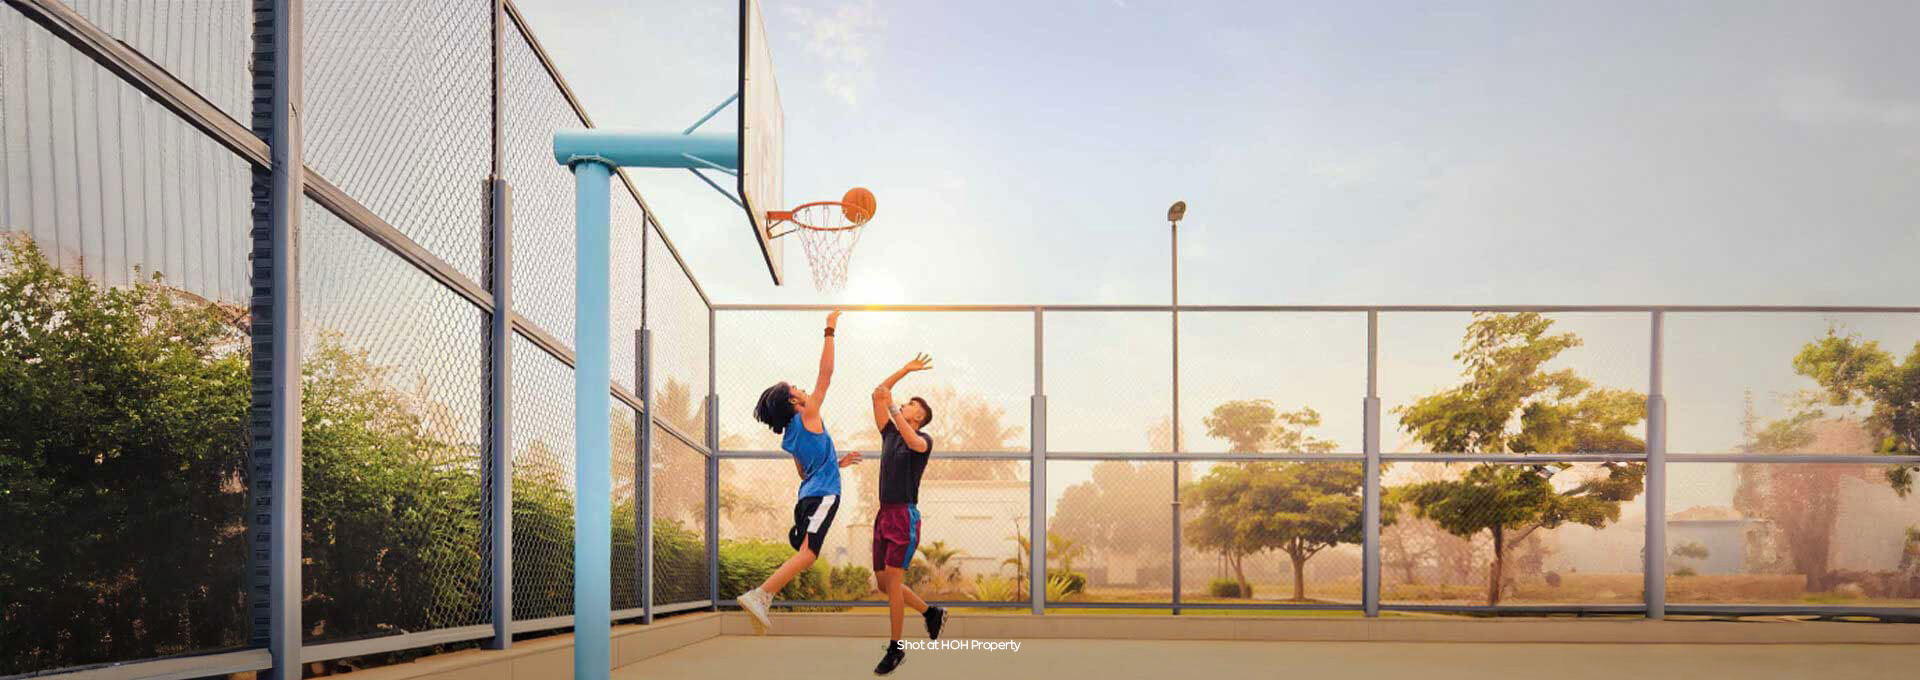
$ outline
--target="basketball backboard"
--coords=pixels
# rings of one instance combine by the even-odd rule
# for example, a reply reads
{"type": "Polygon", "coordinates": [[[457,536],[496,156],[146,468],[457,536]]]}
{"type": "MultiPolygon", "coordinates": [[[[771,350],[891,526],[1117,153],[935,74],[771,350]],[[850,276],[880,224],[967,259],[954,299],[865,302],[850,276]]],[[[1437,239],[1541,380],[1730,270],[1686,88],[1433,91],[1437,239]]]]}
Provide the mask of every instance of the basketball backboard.
{"type": "Polygon", "coordinates": [[[738,117],[739,163],[737,177],[737,192],[775,285],[783,284],[784,242],[770,237],[768,211],[787,209],[784,194],[784,115],[758,0],[740,0],[738,117]]]}

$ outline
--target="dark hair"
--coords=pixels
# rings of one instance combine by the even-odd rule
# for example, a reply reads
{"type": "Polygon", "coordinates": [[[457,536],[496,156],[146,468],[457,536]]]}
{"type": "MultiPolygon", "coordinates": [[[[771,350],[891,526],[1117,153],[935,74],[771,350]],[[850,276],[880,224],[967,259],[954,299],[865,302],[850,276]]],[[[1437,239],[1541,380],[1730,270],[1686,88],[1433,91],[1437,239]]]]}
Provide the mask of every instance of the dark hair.
{"type": "Polygon", "coordinates": [[[922,427],[929,425],[933,419],[933,410],[926,400],[920,397],[917,396],[910,398],[910,402],[919,404],[925,413],[925,420],[919,425],[922,427]]]}
{"type": "Polygon", "coordinates": [[[796,412],[796,408],[791,402],[791,389],[788,383],[780,382],[764,390],[754,408],[754,418],[768,426],[775,434],[783,434],[796,412]]]}

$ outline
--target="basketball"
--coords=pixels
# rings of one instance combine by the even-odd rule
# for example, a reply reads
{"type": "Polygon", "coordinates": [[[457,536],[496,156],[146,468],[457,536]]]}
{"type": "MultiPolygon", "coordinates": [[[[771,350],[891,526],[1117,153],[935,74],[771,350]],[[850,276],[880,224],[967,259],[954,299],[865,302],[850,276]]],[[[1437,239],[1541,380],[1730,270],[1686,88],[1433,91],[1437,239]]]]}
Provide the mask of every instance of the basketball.
{"type": "Polygon", "coordinates": [[[856,187],[846,192],[842,200],[844,217],[851,223],[858,224],[871,219],[877,209],[876,199],[872,192],[864,188],[856,187]]]}

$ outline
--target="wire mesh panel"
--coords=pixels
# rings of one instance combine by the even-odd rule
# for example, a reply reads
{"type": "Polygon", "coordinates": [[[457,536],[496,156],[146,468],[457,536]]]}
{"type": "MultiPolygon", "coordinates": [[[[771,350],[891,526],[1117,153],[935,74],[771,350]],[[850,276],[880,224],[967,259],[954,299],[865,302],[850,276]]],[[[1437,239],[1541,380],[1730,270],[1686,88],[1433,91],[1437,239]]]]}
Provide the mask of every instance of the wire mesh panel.
{"type": "Polygon", "coordinates": [[[1635,605],[1643,603],[1642,549],[1645,545],[1644,464],[1549,463],[1529,464],[1400,462],[1392,464],[1383,477],[1383,516],[1390,521],[1381,530],[1382,602],[1393,603],[1464,605],[1635,605]]]}
{"type": "MultiPolygon", "coordinates": [[[[839,450],[877,452],[879,437],[872,404],[872,390],[920,351],[934,355],[934,369],[905,377],[892,392],[897,403],[919,395],[932,406],[933,417],[925,429],[934,440],[936,457],[943,451],[1025,451],[1028,447],[1033,358],[1031,313],[955,313],[849,312],[841,317],[836,338],[835,372],[823,415],[839,450]]],[[[812,390],[818,367],[826,312],[724,312],[717,317],[721,361],[717,365],[723,450],[779,450],[780,440],[768,427],[751,419],[753,406],[765,388],[783,380],[812,390]]]]}
{"type": "Polygon", "coordinates": [[[654,374],[649,404],[656,405],[655,416],[682,432],[697,438],[705,438],[705,397],[708,393],[709,314],[707,306],[689,275],[676,259],[659,232],[650,228],[646,230],[647,321],[654,344],[652,355],[654,374]]]}
{"type": "MultiPolygon", "coordinates": [[[[1668,602],[1692,604],[1806,604],[1920,608],[1920,499],[1902,490],[1910,488],[1889,478],[1887,465],[1808,463],[1677,463],[1670,466],[1669,507],[1677,509],[1667,519],[1668,602]]],[[[1799,424],[1800,450],[1827,453],[1861,453],[1869,443],[1857,423],[1831,420],[1799,424]]]]}
{"type": "Polygon", "coordinates": [[[1181,314],[1181,423],[1187,452],[1360,452],[1363,433],[1362,399],[1365,395],[1367,363],[1366,316],[1362,314],[1186,313],[1181,314]]]}
{"type": "Polygon", "coordinates": [[[706,457],[669,434],[657,433],[653,436],[654,452],[652,463],[652,504],[654,563],[654,602],[661,605],[709,599],[707,574],[705,481],[706,477],[706,457]]]}
{"type": "Polygon", "coordinates": [[[249,0],[68,0],[64,3],[106,33],[123,42],[183,82],[235,120],[245,122],[251,117],[251,76],[249,70],[252,49],[253,13],[249,0]]]}
{"type": "MultiPolygon", "coordinates": [[[[1172,602],[1172,513],[1174,463],[1159,461],[1060,461],[1047,463],[1047,569],[1050,574],[1046,599],[1051,603],[1096,602],[1172,602]]],[[[1193,463],[1183,463],[1182,479],[1192,479],[1193,463]]],[[[1023,582],[1014,584],[1024,592],[1029,585],[1023,582]]]]}
{"type": "Polygon", "coordinates": [[[585,127],[524,35],[515,26],[507,31],[504,48],[504,86],[507,93],[501,124],[504,138],[503,165],[514,194],[513,263],[515,288],[514,309],[570,347],[574,344],[575,212],[574,181],[570,170],[554,162],[552,142],[554,131],[585,127]]]}
{"type": "MultiPolygon", "coordinates": [[[[163,273],[169,285],[208,299],[244,304],[248,295],[249,165],[12,7],[0,8],[0,233],[27,233],[62,267],[119,287],[163,273]]],[[[174,42],[187,27],[173,22],[165,32],[147,23],[156,17],[129,11],[124,28],[174,42]]],[[[232,65],[233,74],[245,76],[244,53],[232,65]]],[[[183,9],[167,17],[201,16],[183,9]]],[[[210,34],[226,30],[221,26],[208,26],[210,34]]],[[[210,44],[208,57],[223,50],[210,44]]]]}
{"type": "MultiPolygon", "coordinates": [[[[1110,452],[1168,452],[1173,451],[1171,314],[1130,312],[1049,313],[1045,314],[1045,364],[1048,417],[1047,443],[1050,451],[1110,452]]],[[[1195,441],[1197,433],[1181,431],[1182,444],[1195,441]]]]}
{"type": "Polygon", "coordinates": [[[1645,396],[1649,383],[1650,317],[1646,314],[1398,313],[1379,315],[1379,381],[1382,404],[1382,446],[1386,452],[1508,453],[1637,453],[1645,451],[1645,396]]]}
{"type": "Polygon", "coordinates": [[[1362,488],[1365,465],[1360,462],[1232,462],[1193,462],[1182,470],[1182,601],[1222,603],[1277,602],[1296,605],[1359,605],[1362,597],[1362,488]]]}
{"type": "Polygon", "coordinates": [[[489,592],[484,576],[487,551],[481,521],[480,457],[485,439],[485,318],[481,311],[309,200],[302,210],[301,314],[304,320],[303,413],[304,629],[311,640],[330,640],[486,623],[489,592]]]}
{"type": "Polygon", "coordinates": [[[640,566],[637,551],[636,499],[639,488],[636,465],[636,455],[639,451],[636,424],[637,412],[617,401],[613,404],[611,428],[611,481],[612,535],[611,596],[613,610],[641,607],[639,583],[640,566]]]}
{"type": "Polygon", "coordinates": [[[1866,421],[1888,395],[1885,391],[1865,389],[1873,378],[1867,372],[1827,371],[1856,354],[1862,367],[1884,372],[1913,364],[1909,356],[1920,339],[1920,314],[1688,314],[1672,313],[1665,320],[1665,391],[1669,405],[1669,450],[1678,453],[1711,453],[1757,449],[1759,436],[1772,424],[1802,418],[1866,421]],[[1844,388],[1848,403],[1833,403],[1832,397],[1842,395],[1830,388],[1844,388]]]}
{"type": "MultiPolygon", "coordinates": [[[[637,332],[641,329],[644,304],[643,239],[648,230],[644,210],[616,180],[611,200],[610,219],[611,236],[609,329],[611,334],[609,371],[611,382],[634,393],[638,364],[636,349],[637,332]]],[[[648,396],[635,393],[643,402],[648,396]]]]}
{"type": "Polygon", "coordinates": [[[310,0],[304,3],[304,146],[307,164],[408,236],[473,280],[483,280],[488,193],[484,182],[491,172],[492,5],[483,1],[399,3],[352,0],[310,0]]]}
{"type": "MultiPolygon", "coordinates": [[[[513,340],[513,513],[513,612],[516,620],[537,619],[572,613],[573,581],[574,399],[572,369],[517,334],[513,340]]],[[[613,425],[618,440],[618,420],[613,425]]]]}

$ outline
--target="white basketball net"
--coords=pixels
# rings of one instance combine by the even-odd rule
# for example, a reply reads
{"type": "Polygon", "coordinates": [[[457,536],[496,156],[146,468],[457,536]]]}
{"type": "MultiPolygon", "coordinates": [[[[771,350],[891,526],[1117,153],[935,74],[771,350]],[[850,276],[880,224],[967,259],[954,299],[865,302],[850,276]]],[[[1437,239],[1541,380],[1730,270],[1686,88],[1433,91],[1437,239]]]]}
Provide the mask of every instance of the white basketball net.
{"type": "Polygon", "coordinates": [[[805,250],[816,289],[822,291],[836,291],[844,289],[851,253],[860,238],[865,220],[856,223],[847,219],[846,210],[840,203],[818,203],[802,206],[795,211],[792,221],[805,250]]]}

